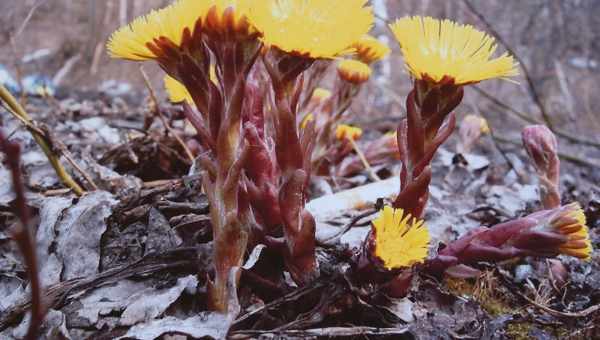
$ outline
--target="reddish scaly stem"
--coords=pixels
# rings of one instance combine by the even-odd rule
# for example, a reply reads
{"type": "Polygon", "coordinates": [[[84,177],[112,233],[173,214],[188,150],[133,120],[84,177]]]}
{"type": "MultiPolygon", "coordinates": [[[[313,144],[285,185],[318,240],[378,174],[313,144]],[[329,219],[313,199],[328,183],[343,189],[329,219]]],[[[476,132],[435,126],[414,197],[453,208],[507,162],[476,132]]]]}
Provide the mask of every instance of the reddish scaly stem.
{"type": "Polygon", "coordinates": [[[437,256],[427,262],[426,267],[429,272],[438,275],[453,267],[474,264],[480,262],[496,262],[523,256],[551,257],[561,253],[582,258],[588,257],[591,250],[584,218],[578,219],[577,214],[583,215],[578,204],[570,204],[560,207],[536,212],[524,217],[496,225],[490,228],[481,227],[473,230],[449,244],[438,252],[437,256]]]}
{"type": "Polygon", "coordinates": [[[20,167],[20,148],[18,144],[9,142],[0,131],[0,151],[4,152],[6,156],[6,162],[11,172],[13,183],[13,189],[16,195],[15,202],[15,214],[20,219],[20,223],[11,231],[11,235],[17,244],[23,255],[31,285],[31,318],[27,334],[25,339],[32,340],[37,339],[40,328],[46,313],[46,309],[43,305],[42,298],[42,287],[39,279],[37,258],[36,251],[36,243],[30,227],[29,211],[27,207],[20,167]]]}
{"type": "Polygon", "coordinates": [[[459,86],[455,86],[451,80],[446,79],[436,84],[427,80],[415,80],[414,87],[407,98],[406,106],[407,110],[407,117],[402,121],[397,130],[398,146],[402,163],[401,175],[401,190],[394,202],[394,207],[403,209],[417,218],[421,217],[428,200],[429,191],[428,187],[431,180],[430,164],[438,148],[449,138],[455,127],[455,117],[452,111],[462,102],[463,88],[459,86]]]}
{"type": "Polygon", "coordinates": [[[306,194],[311,174],[311,157],[314,144],[314,123],[310,122],[301,132],[298,128],[297,119],[298,106],[303,86],[303,78],[301,74],[312,65],[313,60],[284,54],[272,48],[264,58],[264,64],[269,74],[274,94],[271,116],[273,120],[274,132],[273,140],[274,146],[274,156],[280,176],[277,184],[278,190],[277,202],[279,209],[278,213],[281,219],[285,244],[284,259],[287,268],[295,281],[300,284],[305,284],[313,279],[317,274],[317,264],[315,254],[315,223],[313,217],[304,207],[307,199],[306,194]]]}

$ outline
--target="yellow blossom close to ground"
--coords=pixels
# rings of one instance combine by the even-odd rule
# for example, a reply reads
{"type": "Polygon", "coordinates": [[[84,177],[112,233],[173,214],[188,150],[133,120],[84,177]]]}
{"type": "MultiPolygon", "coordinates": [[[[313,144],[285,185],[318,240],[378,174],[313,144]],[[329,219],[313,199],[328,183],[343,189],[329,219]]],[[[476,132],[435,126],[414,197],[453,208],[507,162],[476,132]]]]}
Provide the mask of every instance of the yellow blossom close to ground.
{"type": "Polygon", "coordinates": [[[418,220],[414,218],[409,214],[405,214],[402,209],[394,209],[389,206],[385,206],[376,219],[372,222],[375,239],[375,256],[379,258],[383,263],[384,267],[388,270],[409,267],[415,264],[424,262],[428,254],[430,239],[430,234],[423,220],[418,220]]]}
{"type": "Polygon", "coordinates": [[[336,138],[339,140],[343,140],[348,139],[357,140],[361,137],[363,132],[360,128],[344,124],[342,124],[337,126],[336,131],[336,138]]]}
{"type": "Polygon", "coordinates": [[[368,81],[371,75],[372,71],[370,67],[366,64],[360,61],[348,59],[340,61],[337,69],[340,77],[344,80],[351,83],[358,85],[368,81]]]}
{"type": "Polygon", "coordinates": [[[370,64],[374,62],[378,61],[386,57],[391,51],[389,47],[384,43],[380,41],[372,36],[368,35],[363,35],[358,41],[353,44],[353,46],[356,50],[356,55],[359,60],[365,63],[370,64]]]}
{"type": "MultiPolygon", "coordinates": [[[[181,47],[185,30],[187,29],[193,34],[199,21],[204,22],[211,9],[215,8],[217,13],[222,13],[228,8],[234,8],[233,22],[228,23],[222,20],[213,20],[213,23],[229,24],[236,26],[247,14],[251,0],[179,0],[164,8],[152,11],[148,14],[137,19],[113,33],[108,43],[107,48],[111,57],[139,61],[156,59],[157,55],[149,48],[148,44],[159,38],[163,37],[168,39],[177,46],[181,47]]],[[[223,19],[218,14],[215,19],[223,19]]]]}
{"type": "Polygon", "coordinates": [[[366,6],[367,0],[262,0],[251,7],[251,20],[264,35],[263,40],[266,45],[273,46],[285,52],[305,57],[330,59],[353,51],[352,44],[369,31],[373,23],[374,18],[371,7],[366,6]]]}
{"type": "Polygon", "coordinates": [[[451,78],[457,86],[474,83],[493,78],[507,78],[518,75],[518,66],[513,57],[505,53],[495,59],[494,56],[497,46],[494,38],[470,25],[462,25],[449,20],[440,20],[429,17],[414,16],[400,19],[389,25],[400,45],[407,69],[417,79],[429,79],[435,82],[439,82],[445,78],[451,78]]]}

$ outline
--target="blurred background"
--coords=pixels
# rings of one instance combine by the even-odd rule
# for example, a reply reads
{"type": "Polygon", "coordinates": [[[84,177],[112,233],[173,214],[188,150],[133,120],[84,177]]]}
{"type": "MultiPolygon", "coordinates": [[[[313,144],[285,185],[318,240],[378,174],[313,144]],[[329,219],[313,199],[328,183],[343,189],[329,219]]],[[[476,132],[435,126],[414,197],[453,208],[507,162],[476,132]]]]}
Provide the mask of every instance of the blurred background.
{"type": "MultiPolygon", "coordinates": [[[[512,50],[525,67],[517,84],[506,81],[491,81],[476,87],[469,87],[467,97],[460,109],[462,113],[476,113],[488,118],[498,136],[518,141],[519,128],[528,122],[541,122],[551,125],[562,132],[565,142],[575,142],[577,156],[594,162],[598,155],[600,123],[598,87],[600,60],[600,1],[596,0],[386,0],[372,0],[377,17],[374,35],[390,44],[395,51],[388,59],[378,64],[374,78],[364,90],[352,109],[356,123],[378,121],[372,118],[403,116],[403,101],[410,84],[395,43],[386,27],[386,23],[398,17],[409,15],[430,15],[472,24],[500,38],[500,52],[512,50]],[[583,145],[596,146],[587,150],[583,145]]],[[[105,47],[106,41],[114,30],[148,11],[169,4],[167,0],[0,0],[0,80],[5,73],[15,79],[33,75],[58,87],[57,96],[70,96],[74,93],[85,91],[104,91],[114,95],[127,94],[143,98],[144,86],[137,65],[130,62],[109,59],[105,47]]],[[[145,67],[157,89],[161,87],[162,75],[157,67],[149,64],[145,67]]]]}

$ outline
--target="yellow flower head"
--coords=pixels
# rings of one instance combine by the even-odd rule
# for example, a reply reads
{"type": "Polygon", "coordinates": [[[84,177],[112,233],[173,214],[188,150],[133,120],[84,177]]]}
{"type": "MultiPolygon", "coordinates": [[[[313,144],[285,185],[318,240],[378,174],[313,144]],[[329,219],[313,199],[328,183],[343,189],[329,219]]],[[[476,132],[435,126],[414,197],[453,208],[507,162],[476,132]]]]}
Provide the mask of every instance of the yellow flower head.
{"type": "Polygon", "coordinates": [[[568,241],[559,247],[559,252],[566,255],[588,260],[591,258],[592,248],[588,228],[586,224],[586,218],[583,211],[578,203],[573,203],[560,208],[559,212],[554,216],[550,222],[551,231],[557,232],[567,237],[568,241]]]}
{"type": "Polygon", "coordinates": [[[342,79],[346,81],[357,85],[361,84],[365,82],[370,78],[371,74],[371,68],[366,64],[360,61],[347,59],[340,62],[337,69],[339,75],[342,79]]]}
{"type": "Polygon", "coordinates": [[[369,35],[364,35],[356,42],[352,45],[356,50],[357,56],[359,60],[365,63],[370,64],[380,60],[387,56],[390,52],[390,48],[384,43],[373,37],[369,35]]]}
{"type": "Polygon", "coordinates": [[[316,100],[320,102],[324,101],[330,98],[332,94],[331,95],[331,91],[328,90],[323,88],[317,88],[313,91],[312,98],[312,99],[316,100]]]}
{"type": "MultiPolygon", "coordinates": [[[[169,100],[174,103],[180,103],[185,101],[191,105],[195,105],[191,95],[187,89],[182,83],[168,75],[164,77],[164,85],[168,95],[169,95],[169,100]]],[[[216,85],[218,81],[217,79],[215,65],[211,63],[209,70],[209,77],[211,81],[216,85]]]]}
{"type": "Polygon", "coordinates": [[[209,34],[216,34],[220,36],[225,36],[233,38],[237,40],[252,39],[256,38],[261,35],[250,22],[248,17],[252,0],[201,0],[203,1],[195,0],[199,2],[204,2],[213,3],[204,19],[205,23],[203,29],[209,34]]]}
{"type": "Polygon", "coordinates": [[[343,140],[350,139],[355,140],[359,139],[362,135],[363,131],[359,128],[348,125],[342,124],[337,126],[336,131],[336,138],[339,140],[343,140]]]}
{"type": "Polygon", "coordinates": [[[184,32],[189,31],[188,38],[199,35],[198,30],[216,31],[220,33],[226,31],[240,33],[246,30],[250,35],[255,34],[255,30],[247,25],[246,15],[249,5],[249,0],[179,0],[164,8],[152,11],[148,14],[137,19],[113,33],[108,43],[107,47],[111,57],[137,61],[152,60],[158,58],[152,47],[156,39],[166,38],[178,47],[182,47],[184,40],[184,32]]]}
{"type": "Polygon", "coordinates": [[[181,83],[168,75],[164,77],[164,85],[168,95],[169,95],[169,100],[174,103],[179,103],[186,102],[191,105],[195,105],[191,95],[185,86],[181,83]]]}
{"type": "Polygon", "coordinates": [[[300,124],[300,127],[303,129],[305,129],[309,122],[310,122],[314,120],[314,115],[311,113],[309,113],[303,118],[300,124]]]}
{"type": "Polygon", "coordinates": [[[389,270],[412,266],[418,263],[423,263],[428,254],[430,238],[429,232],[423,221],[415,219],[409,214],[405,214],[403,210],[385,206],[383,210],[379,215],[372,223],[372,229],[374,234],[375,244],[375,256],[381,260],[385,268],[389,270]]]}
{"type": "Polygon", "coordinates": [[[505,78],[518,75],[517,64],[512,57],[505,53],[499,57],[492,59],[497,47],[494,38],[480,31],[469,25],[463,25],[447,20],[440,20],[429,17],[422,17],[416,16],[403,18],[390,25],[393,32],[400,45],[407,68],[414,77],[421,80],[427,79],[437,83],[445,79],[453,80],[454,84],[459,85],[474,83],[493,78],[505,78]]]}
{"type": "Polygon", "coordinates": [[[367,0],[261,0],[254,4],[251,10],[251,18],[256,27],[263,32],[265,44],[275,47],[287,53],[310,58],[324,58],[329,59],[352,52],[351,45],[370,30],[374,17],[370,7],[365,7],[367,0]]]}

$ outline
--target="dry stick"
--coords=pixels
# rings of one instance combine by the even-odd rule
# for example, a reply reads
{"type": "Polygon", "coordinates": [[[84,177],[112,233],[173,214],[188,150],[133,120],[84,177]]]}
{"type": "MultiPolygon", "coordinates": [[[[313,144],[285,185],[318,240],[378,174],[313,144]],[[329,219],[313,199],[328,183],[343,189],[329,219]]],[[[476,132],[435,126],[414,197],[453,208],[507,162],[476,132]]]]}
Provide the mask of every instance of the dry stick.
{"type": "MultiPolygon", "coordinates": [[[[489,134],[491,138],[491,140],[494,145],[494,146],[500,153],[506,162],[519,178],[522,181],[526,181],[526,175],[521,172],[514,164],[510,158],[508,156],[504,149],[501,148],[496,137],[496,135],[494,129],[490,125],[489,130],[489,134]]],[[[486,120],[489,122],[489,117],[486,117],[481,111],[480,113],[484,118],[486,120]]]]}
{"type": "Polygon", "coordinates": [[[352,218],[352,220],[348,223],[341,229],[334,234],[325,238],[321,240],[317,239],[317,243],[321,246],[325,247],[330,245],[336,242],[347,232],[362,219],[377,213],[380,210],[376,208],[375,209],[369,210],[358,215],[352,218]]]}
{"type": "Polygon", "coordinates": [[[20,100],[23,106],[26,101],[26,97],[22,79],[22,71],[19,65],[18,60],[19,60],[18,55],[16,43],[17,38],[21,35],[30,21],[34,14],[37,9],[48,0],[42,0],[36,2],[29,11],[26,17],[19,28],[14,35],[10,36],[10,43],[14,57],[17,62],[15,62],[15,67],[17,79],[18,84],[21,90],[21,96],[20,100]]]}
{"type": "Polygon", "coordinates": [[[522,70],[528,86],[529,92],[534,102],[538,108],[547,126],[553,131],[554,126],[548,113],[539,95],[526,65],[523,60],[519,57],[511,47],[484,17],[481,13],[477,11],[471,3],[467,0],[462,0],[463,3],[471,13],[475,15],[486,27],[496,39],[518,62],[522,70]]]}
{"type": "MultiPolygon", "coordinates": [[[[525,121],[529,123],[538,124],[543,123],[534,118],[530,117],[526,114],[517,110],[501,101],[489,93],[477,86],[472,86],[472,88],[484,97],[499,107],[506,110],[510,113],[525,121]]],[[[593,141],[578,137],[574,136],[570,133],[562,130],[555,129],[551,129],[556,135],[572,142],[600,148],[600,142],[593,141]]]]}
{"type": "MultiPolygon", "coordinates": [[[[104,39],[100,38],[100,42],[98,42],[94,50],[94,53],[90,69],[90,74],[94,75],[98,72],[100,64],[101,58],[103,54],[105,44],[104,39]]],[[[109,27],[110,24],[111,14],[114,7],[114,4],[112,0],[108,0],[110,1],[106,1],[104,16],[102,20],[102,27],[109,27]]],[[[102,35],[102,30],[100,30],[98,35],[102,35]]]]}
{"type": "Polygon", "coordinates": [[[4,86],[0,85],[0,100],[4,102],[9,108],[9,112],[18,119],[25,123],[35,140],[47,157],[50,163],[58,176],[66,186],[73,190],[76,195],[80,196],[85,192],[73,179],[64,168],[60,162],[59,156],[55,154],[52,147],[44,133],[37,129],[29,128],[34,125],[32,120],[23,108],[4,86]]]}
{"type": "Polygon", "coordinates": [[[374,171],[368,162],[368,161],[358,146],[356,142],[352,138],[348,138],[348,140],[360,159],[363,164],[363,165],[368,172],[371,178],[375,181],[380,181],[381,179],[374,171]]]}
{"type": "MultiPolygon", "coordinates": [[[[577,164],[587,166],[593,168],[600,168],[600,161],[594,161],[583,158],[570,154],[558,151],[560,152],[557,153],[560,158],[571,162],[577,164]]],[[[494,135],[493,139],[499,142],[510,144],[517,146],[522,146],[521,142],[518,142],[494,135]]]]}
{"type": "MultiPolygon", "coordinates": [[[[47,141],[49,145],[56,147],[60,153],[56,156],[62,155],[71,165],[88,183],[94,190],[98,190],[98,187],[88,173],[79,166],[68,149],[63,143],[52,137],[48,128],[44,126],[40,127],[36,126],[31,122],[20,116],[14,114],[10,107],[6,106],[4,102],[0,101],[0,106],[10,113],[25,126],[27,130],[35,136],[36,134],[42,136],[47,141]]],[[[63,189],[59,189],[60,193],[64,191],[63,189]]],[[[66,189],[67,192],[72,189],[66,189]]]]}
{"type": "Polygon", "coordinates": [[[30,222],[29,213],[26,202],[22,177],[20,169],[20,148],[18,144],[8,142],[0,132],[0,150],[6,154],[8,166],[11,172],[13,184],[13,189],[16,196],[14,213],[19,218],[20,222],[11,233],[13,238],[17,244],[24,258],[31,287],[31,317],[26,339],[31,340],[37,339],[39,329],[46,313],[46,310],[42,302],[42,298],[41,285],[38,274],[38,265],[36,251],[37,247],[30,226],[30,222]]]}
{"type": "Polygon", "coordinates": [[[230,339],[247,339],[254,338],[258,335],[264,336],[269,335],[274,338],[332,338],[341,337],[346,338],[350,337],[355,338],[367,338],[372,335],[375,338],[379,336],[393,336],[397,337],[409,333],[409,326],[394,328],[380,328],[360,326],[353,326],[351,327],[333,327],[297,330],[245,330],[235,331],[230,334],[230,339]]]}
{"type": "Polygon", "coordinates": [[[151,100],[153,104],[155,115],[159,117],[166,130],[174,137],[184,150],[187,156],[192,163],[195,161],[195,158],[190,150],[185,143],[181,138],[171,127],[162,113],[154,90],[150,82],[148,77],[143,68],[143,66],[140,66],[139,69],[150,95],[151,100]]]}

